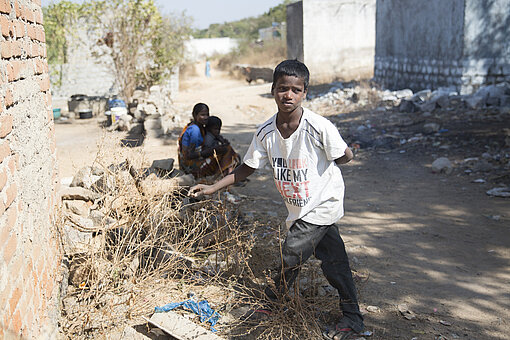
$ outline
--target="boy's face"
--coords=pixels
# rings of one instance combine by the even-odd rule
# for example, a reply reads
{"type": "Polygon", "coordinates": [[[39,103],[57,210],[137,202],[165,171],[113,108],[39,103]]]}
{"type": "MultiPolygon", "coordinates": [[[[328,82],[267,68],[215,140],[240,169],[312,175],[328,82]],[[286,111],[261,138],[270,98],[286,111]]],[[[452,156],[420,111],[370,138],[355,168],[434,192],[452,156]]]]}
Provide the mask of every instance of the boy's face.
{"type": "Polygon", "coordinates": [[[292,113],[297,109],[301,107],[301,102],[306,96],[307,91],[305,89],[304,83],[304,79],[294,76],[290,76],[284,75],[277,79],[276,83],[273,85],[272,92],[280,113],[292,113]]]}
{"type": "Polygon", "coordinates": [[[214,126],[209,128],[208,127],[208,131],[215,137],[218,137],[220,134],[220,130],[222,129],[218,126],[214,126]]]}

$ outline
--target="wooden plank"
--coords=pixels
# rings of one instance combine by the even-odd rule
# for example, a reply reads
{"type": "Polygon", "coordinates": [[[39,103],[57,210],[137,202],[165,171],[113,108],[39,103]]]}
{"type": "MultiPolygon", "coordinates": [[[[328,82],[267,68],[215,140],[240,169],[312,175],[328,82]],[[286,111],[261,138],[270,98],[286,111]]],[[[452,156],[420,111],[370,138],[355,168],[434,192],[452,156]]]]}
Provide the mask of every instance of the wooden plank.
{"type": "Polygon", "coordinates": [[[163,313],[154,313],[150,319],[144,317],[144,319],[152,325],[159,328],[168,334],[179,340],[219,340],[223,339],[212,332],[196,324],[184,317],[174,312],[170,311],[163,313]]]}

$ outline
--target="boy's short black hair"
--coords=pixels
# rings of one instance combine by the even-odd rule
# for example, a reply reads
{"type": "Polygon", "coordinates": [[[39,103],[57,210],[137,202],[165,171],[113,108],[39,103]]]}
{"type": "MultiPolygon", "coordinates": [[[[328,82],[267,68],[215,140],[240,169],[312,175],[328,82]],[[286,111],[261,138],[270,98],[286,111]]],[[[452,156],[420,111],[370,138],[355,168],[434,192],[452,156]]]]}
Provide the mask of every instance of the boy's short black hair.
{"type": "Polygon", "coordinates": [[[309,71],[305,64],[301,62],[296,59],[292,60],[285,60],[278,64],[275,69],[273,75],[273,82],[272,89],[273,89],[278,79],[284,75],[289,76],[294,76],[303,79],[304,83],[304,89],[307,90],[309,83],[309,71]]]}
{"type": "Polygon", "coordinates": [[[220,118],[216,116],[209,116],[207,120],[206,126],[206,130],[216,127],[221,128],[222,124],[222,122],[220,118]]]}

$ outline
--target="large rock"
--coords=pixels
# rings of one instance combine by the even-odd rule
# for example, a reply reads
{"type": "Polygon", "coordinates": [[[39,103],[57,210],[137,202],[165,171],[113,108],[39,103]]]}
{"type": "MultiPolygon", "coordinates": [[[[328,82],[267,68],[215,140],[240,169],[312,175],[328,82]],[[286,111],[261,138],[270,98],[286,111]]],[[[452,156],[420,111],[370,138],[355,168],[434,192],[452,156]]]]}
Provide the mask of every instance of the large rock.
{"type": "Polygon", "coordinates": [[[431,166],[433,172],[436,173],[443,173],[450,174],[453,170],[453,166],[451,162],[448,158],[444,157],[440,157],[433,162],[431,166]]]}
{"type": "Polygon", "coordinates": [[[419,108],[415,103],[415,102],[411,100],[403,99],[400,104],[399,107],[399,111],[402,112],[413,113],[419,110],[419,108]]]}
{"type": "Polygon", "coordinates": [[[154,160],[151,166],[151,168],[158,170],[170,171],[173,170],[174,166],[174,162],[175,162],[173,158],[170,158],[166,159],[154,160]]]}
{"type": "Polygon", "coordinates": [[[440,125],[436,123],[426,123],[425,125],[424,123],[423,129],[424,133],[430,134],[433,133],[438,132],[440,128],[440,125]]]}

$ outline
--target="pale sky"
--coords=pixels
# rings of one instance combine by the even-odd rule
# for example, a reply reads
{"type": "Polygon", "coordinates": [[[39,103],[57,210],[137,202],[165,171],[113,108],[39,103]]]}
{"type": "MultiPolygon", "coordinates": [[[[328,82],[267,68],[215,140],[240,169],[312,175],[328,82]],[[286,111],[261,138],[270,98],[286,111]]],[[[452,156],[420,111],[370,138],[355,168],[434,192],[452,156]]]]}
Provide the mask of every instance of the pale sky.
{"type": "MultiPolygon", "coordinates": [[[[155,0],[156,4],[166,13],[169,12],[180,13],[185,11],[186,15],[193,18],[193,26],[201,29],[206,28],[213,23],[222,23],[241,19],[262,14],[283,1],[281,0],[155,0]]],[[[58,2],[58,0],[42,0],[42,5],[45,6],[53,2],[58,2]]],[[[71,0],[75,2],[83,2],[83,0],[71,0]]]]}

